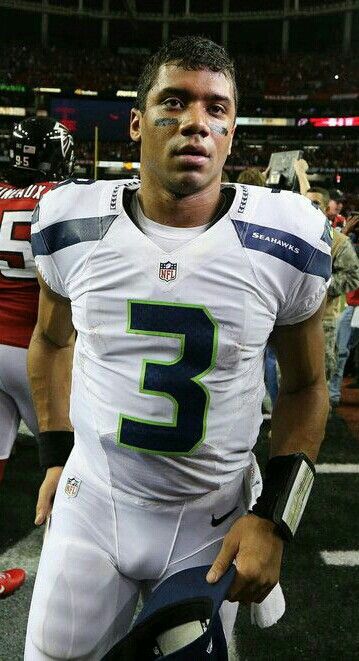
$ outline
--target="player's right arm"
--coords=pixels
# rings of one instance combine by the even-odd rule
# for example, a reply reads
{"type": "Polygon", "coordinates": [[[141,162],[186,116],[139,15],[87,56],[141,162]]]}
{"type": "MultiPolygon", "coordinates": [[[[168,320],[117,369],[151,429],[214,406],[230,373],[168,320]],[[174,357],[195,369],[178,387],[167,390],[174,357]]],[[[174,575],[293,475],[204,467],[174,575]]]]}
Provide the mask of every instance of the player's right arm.
{"type": "Polygon", "coordinates": [[[52,503],[68,452],[68,432],[73,432],[69,417],[69,406],[73,353],[75,335],[72,319],[70,301],[53,292],[39,275],[40,292],[38,318],[30,344],[28,354],[28,374],[41,437],[40,447],[49,432],[61,432],[53,439],[61,441],[62,434],[67,440],[67,447],[52,448],[48,454],[42,446],[40,453],[40,461],[46,469],[46,476],[40,488],[35,521],[36,525],[42,525],[51,512],[52,503]]]}

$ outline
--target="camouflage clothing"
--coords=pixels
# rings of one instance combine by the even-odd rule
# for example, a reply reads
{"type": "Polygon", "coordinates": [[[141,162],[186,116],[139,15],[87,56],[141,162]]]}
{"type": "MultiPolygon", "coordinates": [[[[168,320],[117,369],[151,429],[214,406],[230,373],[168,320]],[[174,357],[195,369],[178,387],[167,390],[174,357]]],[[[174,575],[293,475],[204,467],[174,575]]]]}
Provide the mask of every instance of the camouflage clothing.
{"type": "Polygon", "coordinates": [[[325,312],[325,319],[332,319],[336,320],[339,314],[339,309],[337,310],[340,295],[359,288],[359,261],[352,243],[345,235],[336,231],[333,233],[332,252],[332,277],[327,296],[327,304],[325,312]]]}
{"type": "Polygon", "coordinates": [[[335,373],[336,367],[336,324],[329,321],[323,320],[323,324],[325,337],[325,363],[326,379],[328,383],[335,373]]]}
{"type": "Polygon", "coordinates": [[[332,279],[328,291],[327,302],[324,315],[323,323],[325,335],[325,355],[326,375],[328,382],[333,375],[336,367],[336,323],[340,313],[340,295],[358,288],[359,286],[359,259],[349,238],[335,230],[333,234],[332,251],[332,279]]]}

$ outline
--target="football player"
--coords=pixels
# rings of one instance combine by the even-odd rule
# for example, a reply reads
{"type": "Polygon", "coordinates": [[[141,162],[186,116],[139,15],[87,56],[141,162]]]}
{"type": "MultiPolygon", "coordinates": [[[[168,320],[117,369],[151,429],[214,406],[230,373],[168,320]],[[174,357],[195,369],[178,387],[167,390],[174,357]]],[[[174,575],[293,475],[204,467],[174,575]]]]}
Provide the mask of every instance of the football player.
{"type": "Polygon", "coordinates": [[[37,317],[39,290],[30,242],[31,213],[43,195],[54,187],[56,181],[66,178],[72,174],[74,161],[73,139],[67,128],[51,118],[32,117],[21,121],[13,130],[10,148],[10,164],[7,181],[0,184],[0,417],[1,421],[0,438],[0,482],[18,430],[21,417],[35,436],[38,432],[36,417],[29,389],[26,368],[27,350],[37,317]]]}
{"type": "Polygon", "coordinates": [[[128,631],[140,591],[146,596],[167,577],[191,566],[212,565],[206,580],[215,584],[233,561],[237,568],[228,599],[220,609],[226,639],[231,635],[238,603],[261,602],[269,597],[279,578],[284,541],[293,538],[315,477],[313,464],[323,437],[328,408],[321,316],[332,263],[322,213],[301,195],[236,184],[221,185],[222,168],[230,150],[236,122],[237,93],[234,68],[224,49],[207,39],[194,36],[177,39],[161,48],[148,62],[140,78],[130,126],[132,139],[141,144],[141,182],[73,180],[48,193],[38,206],[33,218],[32,243],[41,282],[40,312],[30,349],[29,371],[40,428],[40,458],[47,471],[37,511],[37,523],[43,522],[51,511],[51,495],[58,486],[40,562],[30,611],[25,654],[26,661],[71,658],[99,659],[128,631]],[[262,419],[264,352],[269,341],[275,348],[283,377],[272,419],[271,448],[261,495],[255,503],[256,465],[252,451],[262,419]],[[70,389],[71,355],[76,333],[72,374],[70,422],[66,407],[70,389]],[[76,442],[68,457],[72,422],[76,442]]]}

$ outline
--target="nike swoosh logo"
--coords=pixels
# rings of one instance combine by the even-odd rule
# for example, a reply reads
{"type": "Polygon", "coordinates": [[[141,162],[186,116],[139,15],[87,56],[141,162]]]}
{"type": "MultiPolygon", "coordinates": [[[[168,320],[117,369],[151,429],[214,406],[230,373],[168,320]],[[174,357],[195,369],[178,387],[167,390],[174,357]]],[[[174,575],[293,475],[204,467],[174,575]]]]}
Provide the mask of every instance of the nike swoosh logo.
{"type": "Polygon", "coordinates": [[[222,516],[218,518],[215,518],[215,516],[213,514],[212,517],[211,523],[212,527],[216,527],[222,524],[237,508],[237,506],[222,516]]]}

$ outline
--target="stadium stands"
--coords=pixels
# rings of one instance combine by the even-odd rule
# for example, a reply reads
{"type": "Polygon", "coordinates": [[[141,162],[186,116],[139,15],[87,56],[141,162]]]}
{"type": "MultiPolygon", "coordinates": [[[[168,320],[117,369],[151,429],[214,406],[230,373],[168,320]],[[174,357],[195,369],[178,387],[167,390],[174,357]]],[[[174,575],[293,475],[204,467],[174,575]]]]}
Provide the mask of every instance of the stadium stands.
{"type": "MultiPolygon", "coordinates": [[[[240,104],[238,112],[244,125],[238,127],[232,153],[226,165],[227,171],[235,180],[237,171],[249,165],[265,169],[273,151],[301,148],[310,168],[309,174],[324,173],[330,177],[359,168],[359,128],[345,125],[345,118],[359,116],[359,54],[350,57],[334,53],[324,53],[319,59],[317,54],[304,54],[299,59],[296,54],[280,55],[264,58],[254,55],[237,55],[236,62],[239,76],[240,104]],[[313,118],[329,118],[324,126],[310,124],[313,118]],[[284,126],[278,126],[280,117],[285,119],[284,126]]],[[[116,96],[117,90],[122,90],[122,94],[136,89],[137,75],[146,57],[146,52],[115,53],[105,49],[100,50],[85,48],[76,51],[55,46],[45,51],[39,46],[23,45],[20,49],[18,43],[0,45],[0,105],[5,109],[1,112],[0,131],[1,160],[6,166],[7,154],[7,138],[15,117],[6,111],[19,110],[27,114],[52,112],[54,99],[75,98],[82,89],[82,99],[93,99],[87,94],[96,93],[96,99],[121,101],[116,96]],[[44,89],[57,89],[57,92],[43,92],[44,89]]],[[[108,140],[100,132],[99,159],[108,162],[139,162],[139,148],[123,136],[108,140]]],[[[83,176],[92,176],[94,156],[93,136],[78,134],[77,139],[78,169],[83,176]]],[[[72,129],[71,118],[65,114],[58,117],[72,129]]],[[[355,191],[356,185],[349,177],[348,187],[355,191]]]]}
{"type": "MultiPolygon", "coordinates": [[[[21,49],[17,43],[0,45],[0,71],[1,81],[37,87],[42,86],[82,87],[102,91],[112,90],[119,87],[135,89],[138,75],[147,56],[146,54],[133,52],[127,56],[104,49],[77,49],[76,52],[68,49],[54,46],[45,51],[40,47],[22,45],[21,49]]],[[[242,96],[273,96],[277,95],[317,97],[327,99],[334,95],[359,93],[359,54],[343,56],[337,53],[325,53],[318,60],[318,54],[314,52],[300,57],[296,54],[274,55],[269,58],[264,58],[253,55],[237,55],[235,61],[239,76],[239,84],[242,96]]]]}

